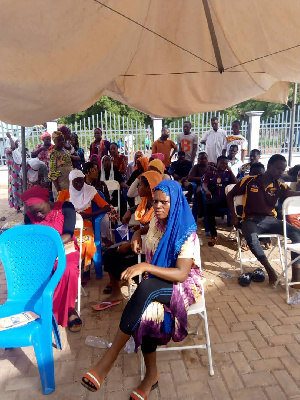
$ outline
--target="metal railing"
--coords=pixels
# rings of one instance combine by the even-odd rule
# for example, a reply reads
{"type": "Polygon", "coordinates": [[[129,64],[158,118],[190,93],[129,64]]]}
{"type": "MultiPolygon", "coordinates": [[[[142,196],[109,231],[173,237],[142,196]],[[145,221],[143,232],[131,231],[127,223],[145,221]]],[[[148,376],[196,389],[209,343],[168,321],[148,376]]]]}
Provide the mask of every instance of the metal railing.
{"type": "MultiPolygon", "coordinates": [[[[148,157],[151,152],[151,146],[153,142],[153,131],[151,126],[142,123],[129,118],[111,113],[104,112],[97,115],[83,119],[70,125],[71,130],[78,134],[80,144],[85,152],[86,158],[88,158],[90,145],[94,138],[94,127],[101,127],[103,130],[103,138],[111,142],[116,142],[119,146],[121,152],[128,156],[130,162],[133,158],[134,152],[141,149],[148,157]]],[[[277,153],[288,152],[290,129],[290,111],[287,111],[265,121],[261,120],[260,133],[260,149],[262,153],[267,155],[277,153]]],[[[229,133],[231,132],[231,126],[234,119],[218,112],[207,112],[188,116],[177,120],[169,124],[170,134],[170,138],[177,143],[177,135],[183,131],[183,122],[188,119],[192,124],[192,131],[196,133],[200,139],[204,133],[211,128],[210,120],[212,116],[218,116],[219,120],[219,126],[229,133]]],[[[21,127],[16,125],[10,125],[0,122],[0,166],[5,164],[4,148],[7,130],[17,137],[21,139],[21,127]]],[[[45,130],[43,126],[36,126],[25,129],[26,145],[30,152],[41,142],[40,138],[43,131],[45,130]]],[[[300,106],[296,106],[295,123],[293,146],[293,153],[300,153],[300,106]]],[[[248,124],[244,119],[241,123],[241,128],[240,133],[248,140],[248,124]]]]}

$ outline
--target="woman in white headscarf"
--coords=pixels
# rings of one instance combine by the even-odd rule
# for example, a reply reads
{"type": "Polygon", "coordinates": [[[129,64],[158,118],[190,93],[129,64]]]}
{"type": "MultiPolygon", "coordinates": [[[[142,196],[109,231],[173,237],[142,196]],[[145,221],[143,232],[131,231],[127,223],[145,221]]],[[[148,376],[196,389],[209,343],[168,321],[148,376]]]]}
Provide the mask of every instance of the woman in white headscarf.
{"type": "Polygon", "coordinates": [[[29,189],[34,186],[38,186],[43,187],[49,189],[49,185],[48,172],[47,165],[42,161],[37,158],[33,158],[28,160],[27,161],[27,189],[29,189]]]}
{"type": "MultiPolygon", "coordinates": [[[[100,196],[94,187],[86,184],[84,180],[85,176],[81,170],[72,170],[69,175],[69,190],[61,190],[57,200],[62,202],[66,201],[70,201],[73,205],[76,211],[82,216],[84,224],[83,228],[82,249],[82,260],[84,260],[84,271],[88,271],[93,257],[96,251],[96,247],[94,241],[94,235],[92,219],[103,213],[110,211],[110,207],[106,201],[100,196]],[[99,208],[97,211],[92,212],[92,202],[96,203],[99,208]]],[[[79,243],[80,231],[76,229],[75,230],[74,235],[79,243]]],[[[101,233],[103,236],[102,227],[102,223],[101,226],[101,233]]]]}
{"type": "Polygon", "coordinates": [[[22,157],[20,152],[18,148],[19,140],[8,132],[6,134],[7,138],[5,144],[5,153],[7,162],[9,183],[8,186],[8,198],[9,206],[16,209],[18,213],[23,204],[20,197],[22,193],[22,157]]]}

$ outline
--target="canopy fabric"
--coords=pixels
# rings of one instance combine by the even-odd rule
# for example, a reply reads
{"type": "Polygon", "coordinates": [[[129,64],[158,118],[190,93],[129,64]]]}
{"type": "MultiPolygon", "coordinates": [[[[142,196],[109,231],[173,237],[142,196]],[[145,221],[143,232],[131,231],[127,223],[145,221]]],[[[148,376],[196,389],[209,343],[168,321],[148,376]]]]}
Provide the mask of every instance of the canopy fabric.
{"type": "Polygon", "coordinates": [[[247,99],[260,96],[270,101],[286,102],[289,82],[300,82],[300,2],[296,0],[225,0],[63,0],[0,0],[1,13],[0,36],[1,61],[0,66],[0,121],[28,126],[81,111],[87,108],[105,94],[139,110],[156,117],[175,117],[200,112],[222,109],[247,99]],[[212,31],[214,31],[224,73],[219,74],[215,50],[212,44],[212,31]],[[208,8],[212,23],[208,24],[208,8]]]}

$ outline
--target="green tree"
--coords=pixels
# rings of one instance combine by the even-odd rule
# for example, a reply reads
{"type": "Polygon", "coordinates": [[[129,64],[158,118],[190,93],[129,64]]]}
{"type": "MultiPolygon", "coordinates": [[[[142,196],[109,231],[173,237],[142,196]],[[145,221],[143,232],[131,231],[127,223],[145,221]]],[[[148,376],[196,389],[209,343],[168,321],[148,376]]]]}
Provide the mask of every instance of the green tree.
{"type": "Polygon", "coordinates": [[[123,116],[130,119],[137,121],[143,124],[150,125],[151,123],[151,117],[136,110],[113,99],[107,96],[102,96],[98,101],[86,110],[66,117],[60,118],[59,123],[68,124],[73,124],[91,116],[107,112],[108,113],[110,112],[117,115],[123,116]]]}

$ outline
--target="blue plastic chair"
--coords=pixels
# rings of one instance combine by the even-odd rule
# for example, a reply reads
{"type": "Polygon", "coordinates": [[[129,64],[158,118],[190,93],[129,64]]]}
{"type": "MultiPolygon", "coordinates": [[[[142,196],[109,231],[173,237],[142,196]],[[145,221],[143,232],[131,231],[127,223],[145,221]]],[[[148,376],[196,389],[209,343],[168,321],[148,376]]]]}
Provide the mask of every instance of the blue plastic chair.
{"type": "MultiPolygon", "coordinates": [[[[101,235],[101,222],[102,218],[107,214],[104,213],[99,215],[94,219],[93,220],[94,238],[94,242],[97,250],[93,258],[96,275],[97,280],[98,279],[103,279],[102,260],[101,235]]],[[[92,211],[94,212],[98,210],[99,210],[99,206],[94,202],[92,202],[92,211]]],[[[105,200],[105,198],[102,192],[98,191],[99,195],[105,200]]]]}
{"type": "Polygon", "coordinates": [[[57,323],[53,315],[53,293],[65,270],[66,260],[64,246],[60,236],[56,230],[47,226],[35,225],[27,225],[12,228],[4,232],[0,237],[0,257],[6,273],[8,295],[6,303],[0,306],[0,318],[6,317],[26,311],[34,311],[40,318],[23,326],[0,331],[0,348],[6,348],[34,346],[38,366],[44,395],[55,391],[54,364],[52,342],[52,328],[58,349],[62,348],[57,323]],[[56,270],[52,274],[54,263],[58,256],[58,264],[56,270]]]}

